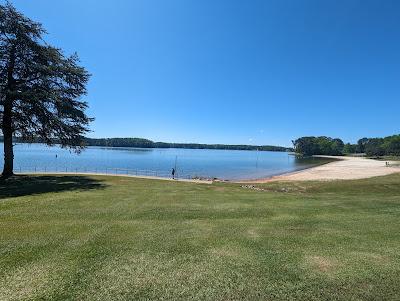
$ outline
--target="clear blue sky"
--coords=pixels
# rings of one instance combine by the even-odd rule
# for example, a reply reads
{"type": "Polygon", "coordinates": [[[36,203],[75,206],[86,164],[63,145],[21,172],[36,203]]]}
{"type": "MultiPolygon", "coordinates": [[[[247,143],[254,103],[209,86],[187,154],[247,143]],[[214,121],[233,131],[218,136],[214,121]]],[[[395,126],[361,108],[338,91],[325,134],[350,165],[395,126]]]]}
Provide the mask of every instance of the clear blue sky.
{"type": "Polygon", "coordinates": [[[96,118],[89,137],[144,137],[159,141],[290,145],[291,139],[306,135],[327,135],[353,142],[364,136],[384,136],[400,132],[400,0],[334,0],[330,1],[244,0],[118,0],[112,1],[84,0],[14,0],[15,6],[28,16],[43,23],[48,32],[47,41],[62,48],[68,53],[77,51],[83,64],[92,74],[87,99],[90,105],[89,114],[96,118]]]}

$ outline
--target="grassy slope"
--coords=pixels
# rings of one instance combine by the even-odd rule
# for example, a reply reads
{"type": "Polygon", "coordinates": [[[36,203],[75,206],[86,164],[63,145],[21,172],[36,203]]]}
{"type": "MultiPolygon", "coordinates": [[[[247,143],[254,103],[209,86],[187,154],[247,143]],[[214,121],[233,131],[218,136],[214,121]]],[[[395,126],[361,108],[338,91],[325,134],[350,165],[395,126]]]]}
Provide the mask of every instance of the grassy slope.
{"type": "Polygon", "coordinates": [[[263,184],[264,191],[257,191],[230,184],[205,185],[114,177],[75,177],[71,176],[18,178],[17,182],[0,183],[0,300],[67,300],[198,299],[257,299],[268,300],[291,299],[316,300],[399,300],[400,294],[400,174],[366,180],[326,183],[263,184]]]}

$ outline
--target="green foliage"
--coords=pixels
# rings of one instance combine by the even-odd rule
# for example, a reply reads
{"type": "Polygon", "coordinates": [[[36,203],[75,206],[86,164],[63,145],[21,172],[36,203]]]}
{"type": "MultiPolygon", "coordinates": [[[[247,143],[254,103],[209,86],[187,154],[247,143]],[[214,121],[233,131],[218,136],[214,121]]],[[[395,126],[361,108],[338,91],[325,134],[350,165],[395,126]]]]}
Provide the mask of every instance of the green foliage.
{"type": "Polygon", "coordinates": [[[312,137],[302,137],[294,141],[293,142],[294,148],[297,153],[307,156],[316,155],[340,155],[343,153],[344,145],[343,140],[336,138],[335,139],[328,137],[324,136],[318,137],[310,136],[312,137]]]}
{"type": "Polygon", "coordinates": [[[294,141],[293,140],[294,147],[296,152],[307,156],[314,155],[336,155],[345,154],[364,153],[368,156],[373,156],[377,157],[382,156],[400,156],[400,135],[394,135],[383,138],[363,138],[358,140],[357,144],[352,144],[348,143],[344,145],[341,139],[333,139],[325,136],[319,137],[302,137],[294,141]]]}
{"type": "Polygon", "coordinates": [[[364,138],[358,141],[360,146],[360,141],[364,146],[364,150],[367,156],[400,156],[400,135],[395,135],[391,136],[388,136],[384,138],[364,138]]]}
{"type": "Polygon", "coordinates": [[[148,148],[152,148],[154,144],[154,142],[150,140],[142,138],[102,138],[98,139],[92,138],[85,138],[85,144],[89,146],[115,147],[133,147],[148,148]]]}
{"type": "Polygon", "coordinates": [[[369,138],[365,145],[365,152],[367,156],[381,156],[385,154],[385,151],[383,147],[384,139],[380,138],[369,138]]]}
{"type": "Polygon", "coordinates": [[[356,144],[352,144],[348,143],[344,145],[343,152],[345,154],[352,154],[357,153],[357,149],[358,145],[356,144]]]}
{"type": "MultiPolygon", "coordinates": [[[[60,49],[51,46],[43,42],[43,35],[45,31],[40,23],[34,22],[16,11],[12,5],[0,6],[0,40],[1,108],[9,101],[12,108],[12,123],[13,135],[29,140],[39,137],[48,144],[52,144],[52,138],[57,138],[60,145],[72,147],[81,147],[82,135],[88,131],[88,123],[92,120],[84,114],[87,104],[79,98],[86,94],[86,85],[90,75],[83,67],[79,66],[79,60],[76,54],[66,57],[60,49]],[[8,78],[6,72],[10,73],[8,78]]],[[[1,109],[1,115],[5,111],[1,109]]]]}
{"type": "Polygon", "coordinates": [[[45,31],[41,24],[33,21],[18,12],[11,4],[0,5],[0,125],[4,138],[5,167],[2,175],[9,176],[12,172],[13,152],[12,148],[13,138],[16,136],[25,141],[31,141],[39,138],[43,142],[50,145],[56,140],[63,147],[69,147],[79,151],[83,146],[82,136],[89,131],[88,125],[92,119],[86,116],[87,103],[80,98],[86,94],[86,85],[89,79],[89,74],[79,63],[78,55],[65,56],[61,50],[46,43],[43,39],[45,31]]]}
{"type": "Polygon", "coordinates": [[[359,153],[365,153],[365,148],[367,143],[369,139],[367,138],[362,138],[358,140],[357,144],[357,148],[356,152],[359,153]]]}

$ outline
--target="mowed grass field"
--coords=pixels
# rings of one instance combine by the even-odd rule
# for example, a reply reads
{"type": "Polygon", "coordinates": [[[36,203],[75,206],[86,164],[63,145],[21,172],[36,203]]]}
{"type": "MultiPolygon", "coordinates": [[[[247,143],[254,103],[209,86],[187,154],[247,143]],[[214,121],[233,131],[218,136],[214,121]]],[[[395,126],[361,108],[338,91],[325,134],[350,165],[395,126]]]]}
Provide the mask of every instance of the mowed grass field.
{"type": "Polygon", "coordinates": [[[246,189],[237,184],[218,183],[210,185],[116,177],[84,176],[21,176],[0,184],[0,300],[286,300],[400,300],[400,174],[372,179],[323,183],[275,183],[255,185],[263,190],[246,189]]]}

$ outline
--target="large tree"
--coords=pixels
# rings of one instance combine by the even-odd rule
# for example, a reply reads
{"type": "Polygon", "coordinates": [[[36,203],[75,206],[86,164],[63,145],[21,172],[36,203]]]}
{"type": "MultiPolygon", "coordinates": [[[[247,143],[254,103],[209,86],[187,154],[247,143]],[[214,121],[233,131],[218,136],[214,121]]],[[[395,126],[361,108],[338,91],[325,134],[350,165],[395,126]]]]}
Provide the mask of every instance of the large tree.
{"type": "Polygon", "coordinates": [[[68,147],[79,152],[83,146],[83,136],[89,130],[88,126],[91,120],[85,113],[88,104],[80,98],[86,94],[86,85],[90,76],[86,70],[79,65],[79,60],[76,54],[68,57],[59,49],[49,45],[43,40],[43,36],[46,32],[40,23],[34,22],[17,11],[11,4],[7,3],[6,5],[0,5],[0,123],[2,133],[4,137],[4,166],[2,176],[7,178],[13,174],[13,138],[28,142],[37,139],[49,145],[57,143],[64,147],[68,147]]]}

